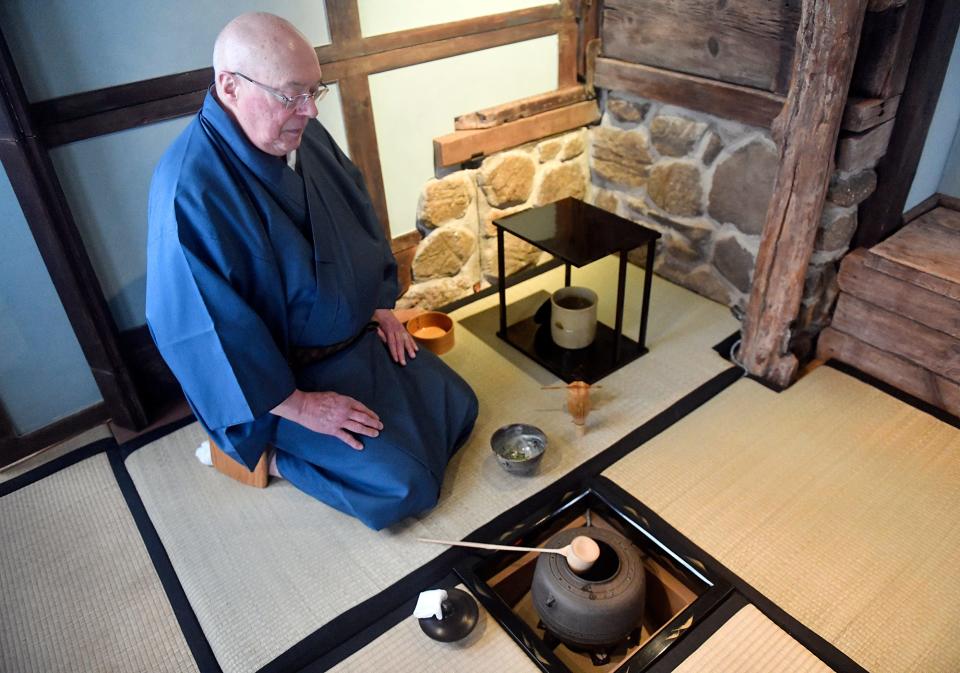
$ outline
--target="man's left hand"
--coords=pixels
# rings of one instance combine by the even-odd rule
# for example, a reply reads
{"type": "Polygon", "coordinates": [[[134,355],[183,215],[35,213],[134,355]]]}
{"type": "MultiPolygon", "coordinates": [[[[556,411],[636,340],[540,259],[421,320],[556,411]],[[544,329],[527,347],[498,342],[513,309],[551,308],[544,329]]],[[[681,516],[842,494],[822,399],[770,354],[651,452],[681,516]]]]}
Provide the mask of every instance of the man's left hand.
{"type": "Polygon", "coordinates": [[[402,365],[406,365],[406,357],[415,358],[419,348],[412,336],[407,331],[390,309],[376,309],[373,318],[379,323],[378,334],[387,347],[393,360],[402,365]]]}

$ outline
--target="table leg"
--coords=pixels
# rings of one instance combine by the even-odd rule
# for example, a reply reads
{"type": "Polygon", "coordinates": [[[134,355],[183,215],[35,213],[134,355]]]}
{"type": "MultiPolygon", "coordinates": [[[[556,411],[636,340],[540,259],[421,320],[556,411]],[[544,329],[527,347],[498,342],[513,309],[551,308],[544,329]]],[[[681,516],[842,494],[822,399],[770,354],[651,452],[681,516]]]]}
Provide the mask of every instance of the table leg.
{"type": "Polygon", "coordinates": [[[628,251],[621,249],[620,254],[618,277],[617,301],[615,324],[615,346],[614,361],[618,363],[620,359],[621,339],[623,321],[626,269],[628,251]]]}
{"type": "Polygon", "coordinates": [[[497,248],[498,270],[499,313],[500,329],[500,334],[502,338],[506,339],[507,334],[506,311],[505,263],[504,240],[504,231],[501,227],[497,227],[497,248]]]}
{"type": "Polygon", "coordinates": [[[571,283],[571,263],[565,263],[565,287],[570,287],[571,283]]]}
{"type": "Polygon", "coordinates": [[[638,339],[638,344],[641,350],[645,348],[645,342],[648,320],[648,315],[652,281],[655,250],[655,240],[650,240],[647,244],[646,264],[644,274],[644,283],[641,312],[640,329],[638,339]]]}

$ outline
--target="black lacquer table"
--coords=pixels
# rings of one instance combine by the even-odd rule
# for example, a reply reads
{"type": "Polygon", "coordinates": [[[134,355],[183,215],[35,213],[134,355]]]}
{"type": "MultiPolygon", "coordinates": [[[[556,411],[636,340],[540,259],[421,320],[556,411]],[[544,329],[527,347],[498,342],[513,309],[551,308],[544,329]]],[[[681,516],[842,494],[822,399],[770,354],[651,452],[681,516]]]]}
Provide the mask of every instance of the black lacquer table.
{"type": "Polygon", "coordinates": [[[566,199],[492,221],[497,228],[499,303],[499,329],[498,336],[568,383],[577,380],[591,384],[647,352],[645,345],[656,238],[661,237],[658,232],[576,199],[566,199]],[[551,339],[549,319],[540,324],[533,315],[508,327],[504,267],[504,232],[508,232],[560,259],[565,264],[565,286],[570,286],[572,265],[579,268],[614,253],[620,253],[615,325],[613,329],[598,321],[596,337],[589,347],[573,350],[561,348],[551,339]],[[622,333],[627,255],[630,250],[646,245],[646,254],[640,324],[638,340],[634,341],[622,333]]]}

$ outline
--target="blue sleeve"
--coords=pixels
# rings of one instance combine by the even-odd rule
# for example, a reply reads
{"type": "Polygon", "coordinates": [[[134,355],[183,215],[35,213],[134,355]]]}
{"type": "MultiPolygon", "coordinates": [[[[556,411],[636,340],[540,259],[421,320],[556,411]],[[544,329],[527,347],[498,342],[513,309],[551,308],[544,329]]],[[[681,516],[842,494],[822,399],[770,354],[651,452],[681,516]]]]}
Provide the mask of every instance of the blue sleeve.
{"type": "Polygon", "coordinates": [[[279,312],[285,310],[283,295],[271,260],[252,255],[244,241],[212,236],[218,215],[188,204],[181,203],[163,209],[171,219],[152,231],[148,250],[147,319],[158,348],[206,427],[217,429],[253,421],[267,413],[292,393],[296,383],[278,342],[284,338],[274,315],[269,328],[263,313],[272,301],[279,312]]]}

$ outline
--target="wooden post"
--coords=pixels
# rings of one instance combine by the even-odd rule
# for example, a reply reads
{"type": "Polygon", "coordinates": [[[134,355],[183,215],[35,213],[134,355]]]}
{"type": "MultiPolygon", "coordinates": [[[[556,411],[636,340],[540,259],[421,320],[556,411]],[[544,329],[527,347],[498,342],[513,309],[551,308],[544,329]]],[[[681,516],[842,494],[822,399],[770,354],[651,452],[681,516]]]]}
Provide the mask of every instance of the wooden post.
{"type": "Polygon", "coordinates": [[[781,388],[792,383],[798,367],[797,359],[789,350],[792,323],[798,314],[806,275],[834,162],[834,154],[865,13],[866,0],[804,0],[791,83],[786,104],[771,129],[780,149],[781,159],[761,238],[750,298],[742,332],[741,359],[750,373],[781,388]]]}

